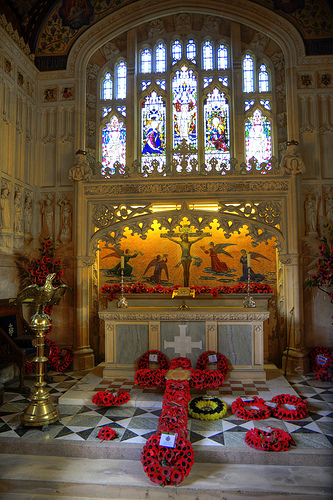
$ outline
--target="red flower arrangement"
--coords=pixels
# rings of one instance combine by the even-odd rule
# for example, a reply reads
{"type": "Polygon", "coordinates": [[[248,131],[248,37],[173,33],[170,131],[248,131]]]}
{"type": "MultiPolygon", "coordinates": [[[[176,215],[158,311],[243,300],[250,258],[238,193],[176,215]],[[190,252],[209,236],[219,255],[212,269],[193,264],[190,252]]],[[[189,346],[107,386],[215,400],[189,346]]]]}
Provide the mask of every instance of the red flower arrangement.
{"type": "Polygon", "coordinates": [[[272,416],[284,420],[297,420],[302,419],[307,417],[308,413],[308,408],[304,400],[298,396],[286,394],[282,394],[272,398],[272,402],[277,404],[276,408],[272,408],[272,416]]]}
{"type": "Polygon", "coordinates": [[[144,369],[149,369],[149,363],[152,356],[156,355],[157,357],[157,361],[159,364],[159,368],[163,370],[165,370],[169,368],[169,363],[167,357],[161,351],[157,350],[149,350],[139,358],[138,363],[138,368],[139,370],[144,369]]]}
{"type": "Polygon", "coordinates": [[[153,370],[149,369],[145,369],[137,370],[135,374],[135,384],[139,386],[146,387],[163,387],[166,383],[165,379],[165,375],[168,370],[161,370],[159,369],[153,370]]]}
{"type": "Polygon", "coordinates": [[[319,346],[309,351],[310,364],[311,368],[314,372],[317,380],[324,381],[329,381],[333,380],[333,371],[332,373],[333,365],[333,351],[325,347],[319,346]]]}
{"type": "Polygon", "coordinates": [[[260,449],[266,451],[286,451],[293,445],[293,441],[291,437],[288,433],[283,430],[277,428],[273,428],[266,431],[258,429],[251,429],[246,433],[245,440],[248,445],[256,449],[260,449]]]}
{"type": "Polygon", "coordinates": [[[116,433],[111,427],[107,426],[104,427],[103,427],[99,430],[98,437],[99,439],[108,441],[113,439],[118,436],[116,434],[116,433]]]}
{"type": "MultiPolygon", "coordinates": [[[[190,289],[195,291],[196,296],[197,295],[209,293],[214,297],[216,297],[220,294],[228,294],[237,293],[244,294],[248,293],[248,284],[240,283],[232,287],[226,286],[226,285],[213,288],[206,286],[190,286],[190,289]]],[[[165,289],[162,285],[158,285],[155,287],[149,287],[139,282],[131,285],[124,285],[123,290],[124,294],[149,293],[154,294],[158,293],[171,294],[179,288],[179,284],[165,289]]],[[[101,289],[101,294],[107,294],[108,301],[113,301],[116,295],[121,292],[121,284],[115,284],[113,285],[104,285],[101,289]]],[[[252,283],[250,285],[250,293],[273,293],[272,289],[268,284],[252,283]]]]}
{"type": "Polygon", "coordinates": [[[250,398],[246,398],[246,402],[240,397],[235,400],[231,406],[232,413],[238,417],[247,420],[261,420],[269,418],[271,415],[271,409],[267,407],[264,400],[256,396],[250,398]]]}
{"type": "Polygon", "coordinates": [[[120,405],[124,404],[128,402],[130,398],[129,394],[123,391],[122,392],[118,391],[115,396],[115,392],[110,391],[106,390],[107,391],[101,391],[95,394],[92,399],[93,403],[99,406],[113,406],[120,405]]]}
{"type": "Polygon", "coordinates": [[[189,358],[185,357],[176,357],[170,361],[170,369],[174,369],[178,367],[179,367],[186,370],[191,369],[191,362],[189,358]]]}

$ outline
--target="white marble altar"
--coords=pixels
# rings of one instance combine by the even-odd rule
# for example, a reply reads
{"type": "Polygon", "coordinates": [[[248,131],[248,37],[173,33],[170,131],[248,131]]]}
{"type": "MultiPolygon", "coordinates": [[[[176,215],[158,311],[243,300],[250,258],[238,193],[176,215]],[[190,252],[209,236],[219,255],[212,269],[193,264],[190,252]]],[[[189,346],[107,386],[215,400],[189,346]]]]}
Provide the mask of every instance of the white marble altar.
{"type": "Polygon", "coordinates": [[[136,369],[138,358],[147,351],[153,349],[161,350],[170,360],[179,356],[188,356],[194,369],[200,354],[207,350],[213,350],[225,355],[229,364],[229,378],[236,380],[250,379],[255,380],[265,380],[264,361],[264,323],[268,318],[267,301],[270,296],[256,297],[257,307],[249,309],[242,306],[244,296],[212,299],[212,297],[187,299],[188,309],[179,309],[180,300],[162,297],[138,297],[126,296],[129,308],[117,308],[117,300],[111,302],[107,309],[100,311],[99,315],[105,325],[105,367],[103,373],[104,378],[133,376],[136,369]]]}

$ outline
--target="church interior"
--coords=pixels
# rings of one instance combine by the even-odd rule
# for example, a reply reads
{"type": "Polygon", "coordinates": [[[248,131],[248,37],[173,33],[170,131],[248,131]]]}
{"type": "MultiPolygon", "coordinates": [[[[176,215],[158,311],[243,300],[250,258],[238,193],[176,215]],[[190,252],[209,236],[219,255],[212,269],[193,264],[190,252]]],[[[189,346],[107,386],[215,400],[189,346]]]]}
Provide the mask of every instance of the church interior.
{"type": "Polygon", "coordinates": [[[332,397],[333,207],[333,92],[333,13],[329,0],[182,0],[5,0],[0,3],[0,273],[0,497],[7,500],[60,499],[228,499],[332,498],[333,401],[332,397]],[[175,439],[174,449],[187,443],[188,470],[172,450],[159,457],[161,476],[153,470],[154,454],[162,451],[151,444],[157,433],[175,439]],[[248,444],[250,432],[272,436],[273,428],[289,438],[285,451],[248,444]],[[108,404],[127,392],[129,400],[108,404]],[[295,418],[298,405],[306,410],[295,418]]]}

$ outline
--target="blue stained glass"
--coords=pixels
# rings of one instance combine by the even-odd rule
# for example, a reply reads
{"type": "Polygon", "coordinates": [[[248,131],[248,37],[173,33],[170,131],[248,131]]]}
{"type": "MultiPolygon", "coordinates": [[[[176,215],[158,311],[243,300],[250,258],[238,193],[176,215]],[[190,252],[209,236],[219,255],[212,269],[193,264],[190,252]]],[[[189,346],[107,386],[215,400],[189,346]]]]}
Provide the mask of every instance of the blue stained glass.
{"type": "Polygon", "coordinates": [[[212,70],[213,68],[213,49],[212,44],[208,41],[206,41],[203,46],[202,52],[203,56],[202,58],[203,68],[205,70],[212,70]]]}
{"type": "Polygon", "coordinates": [[[157,95],[156,91],[152,91],[151,94],[146,97],[142,105],[141,118],[141,126],[142,132],[141,137],[142,141],[141,145],[142,149],[142,164],[151,167],[154,160],[157,167],[160,167],[165,164],[165,135],[166,113],[166,106],[162,97],[157,95]]]}
{"type": "Polygon", "coordinates": [[[178,40],[177,40],[173,43],[172,48],[172,56],[174,61],[177,61],[181,59],[182,55],[182,46],[180,41],[178,40]]]}
{"type": "Polygon", "coordinates": [[[259,164],[270,159],[272,155],[271,132],[271,122],[263,115],[259,109],[256,109],[253,113],[247,120],[245,124],[245,129],[246,163],[250,166],[249,160],[253,157],[257,160],[259,164]]]}
{"type": "Polygon", "coordinates": [[[162,88],[160,89],[166,90],[166,80],[156,80],[156,84],[160,86],[162,88]]]}
{"type": "Polygon", "coordinates": [[[122,61],[118,64],[117,69],[117,98],[122,99],[126,98],[126,86],[127,70],[126,65],[124,61],[122,61]]]}
{"type": "Polygon", "coordinates": [[[266,68],[265,64],[261,64],[260,66],[259,79],[258,77],[259,83],[259,92],[268,92],[269,90],[269,75],[266,68]]]}
{"type": "Polygon", "coordinates": [[[186,57],[193,62],[195,62],[196,54],[196,45],[193,39],[189,39],[187,44],[186,47],[186,57]]]}
{"type": "Polygon", "coordinates": [[[147,89],[148,86],[151,85],[151,81],[141,81],[141,89],[142,91],[147,89]]]}
{"type": "Polygon", "coordinates": [[[173,128],[174,134],[173,141],[174,149],[185,138],[186,143],[193,147],[197,147],[197,81],[193,71],[188,69],[185,65],[179,70],[178,70],[173,78],[172,83],[173,120],[173,128]]]}
{"type": "Polygon", "coordinates": [[[213,80],[213,78],[211,77],[207,78],[203,78],[204,85],[203,85],[205,89],[213,80]]]}
{"type": "Polygon", "coordinates": [[[141,54],[141,72],[144,73],[151,73],[152,67],[152,56],[151,51],[147,48],[143,50],[141,54]]]}
{"type": "Polygon", "coordinates": [[[156,48],[155,57],[156,55],[156,72],[161,73],[165,72],[166,70],[166,49],[163,43],[159,43],[157,47],[156,48]]]}
{"type": "Polygon", "coordinates": [[[217,159],[224,160],[230,159],[229,122],[229,105],[224,93],[220,93],[218,89],[214,88],[213,92],[208,94],[204,106],[205,153],[205,159],[206,163],[213,157],[217,159]]]}
{"type": "Polygon", "coordinates": [[[268,100],[260,100],[260,104],[266,108],[267,110],[271,110],[271,108],[270,101],[268,100]]]}
{"type": "Polygon", "coordinates": [[[103,99],[106,100],[112,99],[112,94],[113,84],[112,80],[111,75],[110,73],[106,73],[105,77],[103,81],[102,96],[103,99]]]}
{"type": "Polygon", "coordinates": [[[228,51],[225,45],[222,44],[218,46],[217,53],[217,69],[219,70],[223,70],[228,68],[228,51]]]}
{"type": "Polygon", "coordinates": [[[243,60],[243,91],[246,92],[253,92],[254,90],[254,63],[253,59],[250,54],[246,54],[243,60]]]}
{"type": "Polygon", "coordinates": [[[102,117],[104,117],[108,115],[112,110],[112,107],[103,107],[102,110],[102,117]]]}
{"type": "Polygon", "coordinates": [[[228,87],[228,77],[219,77],[219,81],[223,84],[221,85],[228,87]]]}
{"type": "Polygon", "coordinates": [[[118,162],[123,166],[125,165],[126,157],[126,129],[124,121],[120,119],[116,116],[112,116],[109,122],[107,123],[102,131],[102,173],[107,176],[115,172],[114,163],[118,162]]]}

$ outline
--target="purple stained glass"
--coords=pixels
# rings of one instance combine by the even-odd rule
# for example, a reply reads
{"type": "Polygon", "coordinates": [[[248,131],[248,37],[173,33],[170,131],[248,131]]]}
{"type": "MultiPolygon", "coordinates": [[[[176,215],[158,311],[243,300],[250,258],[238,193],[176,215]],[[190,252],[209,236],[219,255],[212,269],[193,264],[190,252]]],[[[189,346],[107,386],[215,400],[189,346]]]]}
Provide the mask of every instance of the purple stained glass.
{"type": "Polygon", "coordinates": [[[154,159],[156,165],[161,167],[165,162],[165,135],[166,113],[166,106],[163,98],[154,91],[152,91],[145,99],[142,105],[141,116],[141,132],[142,164],[150,167],[154,159]]]}
{"type": "Polygon", "coordinates": [[[212,93],[208,93],[204,106],[205,147],[205,158],[206,162],[213,157],[217,159],[224,160],[230,159],[229,125],[229,105],[224,93],[220,93],[218,89],[214,88],[212,93]]]}
{"type": "Polygon", "coordinates": [[[188,69],[185,65],[179,70],[178,70],[173,78],[172,83],[173,120],[173,144],[174,148],[185,139],[187,144],[193,147],[197,148],[197,81],[193,71],[188,69]]]}
{"type": "Polygon", "coordinates": [[[246,157],[246,163],[250,166],[249,160],[254,156],[259,164],[270,159],[272,155],[271,132],[271,123],[266,116],[264,116],[258,108],[253,113],[247,120],[245,124],[245,135],[246,157]]]}
{"type": "Polygon", "coordinates": [[[114,165],[117,161],[123,166],[125,165],[126,157],[126,129],[124,121],[113,115],[102,131],[102,166],[103,164],[102,173],[105,174],[113,174],[115,171],[114,165]]]}

